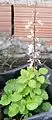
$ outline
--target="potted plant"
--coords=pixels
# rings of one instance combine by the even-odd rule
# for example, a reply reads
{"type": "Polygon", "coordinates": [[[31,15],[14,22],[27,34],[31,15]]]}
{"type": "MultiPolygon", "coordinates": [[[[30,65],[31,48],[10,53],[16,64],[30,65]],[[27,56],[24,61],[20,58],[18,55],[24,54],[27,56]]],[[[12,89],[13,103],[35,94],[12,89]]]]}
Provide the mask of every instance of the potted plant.
{"type": "MultiPolygon", "coordinates": [[[[51,107],[51,104],[48,99],[49,97],[47,91],[46,93],[46,88],[48,84],[50,84],[45,76],[47,73],[48,75],[48,69],[43,67],[42,67],[38,70],[33,67],[29,68],[31,67],[27,67],[27,69],[21,69],[19,77],[15,79],[12,79],[6,82],[6,85],[5,85],[3,94],[0,101],[0,105],[3,105],[4,114],[8,115],[8,119],[11,120],[16,119],[14,120],[21,119],[30,119],[28,120],[32,119],[36,120],[37,118],[37,120],[41,118],[43,119],[41,120],[43,120],[46,115],[47,115],[47,111],[49,111],[51,107]],[[34,115],[35,115],[33,119],[32,116],[34,115]],[[43,113],[44,112],[46,113],[43,113]],[[29,117],[31,118],[28,118],[29,117]]],[[[49,112],[48,113],[49,115],[49,112]]]]}
{"type": "MultiPolygon", "coordinates": [[[[50,68],[48,71],[48,68],[44,68],[44,65],[43,67],[40,65],[41,68],[38,69],[39,65],[35,63],[39,62],[40,64],[39,58],[38,60],[39,52],[40,51],[36,51],[36,43],[35,45],[37,38],[35,38],[35,17],[34,20],[34,32],[33,36],[30,37],[33,37],[33,43],[34,41],[33,48],[33,53],[32,50],[30,53],[30,49],[31,49],[29,45],[29,49],[30,48],[29,50],[30,54],[29,56],[30,58],[29,62],[31,63],[30,65],[29,63],[24,66],[21,67],[17,69],[13,69],[12,71],[8,71],[7,74],[3,74],[2,73],[2,77],[4,75],[4,77],[6,76],[7,80],[9,80],[9,81],[6,82],[6,86],[4,88],[4,92],[1,98],[0,103],[1,105],[5,106],[5,109],[3,107],[2,112],[3,110],[4,109],[4,113],[8,115],[9,119],[19,119],[17,118],[24,119],[32,119],[36,120],[41,119],[43,120],[45,118],[47,120],[47,119],[51,117],[49,116],[47,115],[50,114],[50,116],[52,112],[49,112],[49,110],[51,107],[51,103],[49,101],[48,97],[48,93],[46,91],[47,84],[49,84],[50,87],[50,82],[48,82],[48,78],[47,74],[46,76],[44,75],[48,73],[49,72],[50,74],[50,68]],[[32,68],[27,68],[27,70],[21,68],[26,68],[29,64],[30,66],[32,68]],[[36,116],[29,118],[27,118],[33,115],[34,115],[36,116]],[[7,78],[9,75],[10,79],[10,81],[8,78],[7,78]],[[13,79],[11,79],[11,74],[12,76],[13,79]],[[42,113],[43,111],[47,111],[43,113],[42,113]],[[14,75],[15,72],[15,77],[14,75]],[[21,73],[20,71],[21,69],[21,73]],[[37,114],[38,112],[39,114],[37,114]],[[37,115],[35,115],[36,113],[37,115]],[[48,116],[48,118],[46,117],[48,116]],[[31,53],[32,52],[32,55],[31,53]]],[[[31,25],[30,23],[28,26],[31,25]]],[[[40,20],[39,22],[41,23],[40,20]]],[[[52,70],[51,73],[52,75],[52,70]]],[[[36,9],[36,6],[35,7],[36,9]]],[[[49,91],[49,88],[48,89],[49,91]]]]}

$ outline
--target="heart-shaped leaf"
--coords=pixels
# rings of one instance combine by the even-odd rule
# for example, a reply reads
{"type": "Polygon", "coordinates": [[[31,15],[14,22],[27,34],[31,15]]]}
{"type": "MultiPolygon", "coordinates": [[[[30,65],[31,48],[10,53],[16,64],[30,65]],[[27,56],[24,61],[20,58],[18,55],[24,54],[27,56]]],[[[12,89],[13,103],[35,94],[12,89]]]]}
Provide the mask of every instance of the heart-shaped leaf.
{"type": "Polygon", "coordinates": [[[39,69],[39,73],[44,75],[48,73],[48,69],[43,67],[39,69]]]}
{"type": "Polygon", "coordinates": [[[11,105],[9,107],[8,115],[11,117],[16,116],[14,115],[18,114],[19,110],[19,107],[17,103],[11,103],[11,105]]]}
{"type": "Polygon", "coordinates": [[[34,100],[30,100],[28,101],[26,106],[28,110],[33,110],[37,108],[38,106],[38,105],[34,100]]]}
{"type": "Polygon", "coordinates": [[[48,95],[46,91],[44,90],[42,90],[42,94],[41,95],[43,99],[43,100],[47,100],[48,99],[48,95]]]}
{"type": "Polygon", "coordinates": [[[8,105],[11,101],[11,100],[10,96],[4,95],[1,97],[0,104],[2,104],[4,106],[8,105]]]}
{"type": "Polygon", "coordinates": [[[28,84],[30,86],[28,87],[35,88],[36,88],[36,81],[32,79],[33,80],[30,80],[28,84]]]}
{"type": "Polygon", "coordinates": [[[44,84],[45,80],[45,77],[43,76],[39,76],[37,77],[37,81],[38,81],[42,84],[44,84]]]}

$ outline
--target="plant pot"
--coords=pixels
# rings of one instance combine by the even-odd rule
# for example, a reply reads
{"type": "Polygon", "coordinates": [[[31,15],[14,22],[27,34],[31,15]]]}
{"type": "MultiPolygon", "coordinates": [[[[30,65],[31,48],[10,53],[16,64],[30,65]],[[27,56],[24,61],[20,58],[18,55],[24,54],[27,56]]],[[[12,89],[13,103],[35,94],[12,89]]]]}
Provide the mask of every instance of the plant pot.
{"type": "Polygon", "coordinates": [[[33,117],[26,119],[27,120],[52,120],[52,110],[48,111],[50,112],[41,113],[33,116],[33,117]]]}
{"type": "MultiPolygon", "coordinates": [[[[16,69],[11,70],[4,73],[1,73],[0,76],[0,81],[1,85],[0,83],[0,89],[4,87],[6,81],[10,79],[18,77],[20,75],[20,71],[22,68],[26,68],[29,64],[26,64],[16,69]]],[[[50,111],[38,114],[34,115],[34,116],[27,119],[25,120],[52,120],[52,108],[50,111]]],[[[52,85],[49,85],[47,89],[49,95],[49,99],[50,97],[52,101],[52,85]]],[[[44,64],[44,67],[48,68],[48,73],[51,74],[51,76],[49,78],[50,82],[52,83],[52,70],[46,66],[44,64]]],[[[38,66],[38,68],[40,67],[42,66],[38,66]]],[[[47,77],[47,76],[46,75],[46,77],[47,77]]]]}

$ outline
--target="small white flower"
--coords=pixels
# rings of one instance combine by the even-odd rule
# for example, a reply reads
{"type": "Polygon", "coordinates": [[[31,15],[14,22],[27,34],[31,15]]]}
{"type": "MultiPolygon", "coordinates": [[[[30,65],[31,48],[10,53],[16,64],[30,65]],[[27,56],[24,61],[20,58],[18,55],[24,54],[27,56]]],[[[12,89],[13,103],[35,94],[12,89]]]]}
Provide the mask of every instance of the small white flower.
{"type": "Polygon", "coordinates": [[[34,60],[32,60],[30,64],[30,68],[33,66],[34,60]]]}
{"type": "Polygon", "coordinates": [[[30,55],[33,51],[34,53],[34,48],[32,44],[28,45],[28,55],[30,55]]]}
{"type": "Polygon", "coordinates": [[[40,45],[42,44],[37,44],[38,47],[42,46],[40,45]]]}
{"type": "Polygon", "coordinates": [[[30,30],[30,31],[33,36],[33,29],[30,30]]]}
{"type": "Polygon", "coordinates": [[[35,41],[39,41],[39,37],[38,39],[36,36],[35,41]]]}
{"type": "Polygon", "coordinates": [[[34,62],[34,60],[30,58],[27,62],[31,62],[30,63],[29,67],[31,68],[34,62]]]}
{"type": "Polygon", "coordinates": [[[32,25],[33,22],[32,21],[28,21],[29,26],[32,25]]]}
{"type": "Polygon", "coordinates": [[[35,52],[35,54],[34,58],[40,57],[39,56],[39,52],[35,52]]]}
{"type": "Polygon", "coordinates": [[[41,64],[41,61],[38,59],[39,64],[41,64]]]}
{"type": "Polygon", "coordinates": [[[26,24],[25,29],[28,29],[29,27],[29,25],[27,25],[26,24]]]}
{"type": "Polygon", "coordinates": [[[37,17],[39,14],[39,12],[37,12],[36,15],[37,17]]]}
{"type": "Polygon", "coordinates": [[[25,29],[28,29],[32,23],[32,21],[28,21],[28,23],[25,27],[25,29]]]}
{"type": "Polygon", "coordinates": [[[44,24],[40,21],[42,20],[37,20],[37,24],[38,22],[41,26],[42,25],[44,24]]]}
{"type": "Polygon", "coordinates": [[[32,35],[31,35],[26,36],[30,39],[31,37],[32,39],[32,35]]]}

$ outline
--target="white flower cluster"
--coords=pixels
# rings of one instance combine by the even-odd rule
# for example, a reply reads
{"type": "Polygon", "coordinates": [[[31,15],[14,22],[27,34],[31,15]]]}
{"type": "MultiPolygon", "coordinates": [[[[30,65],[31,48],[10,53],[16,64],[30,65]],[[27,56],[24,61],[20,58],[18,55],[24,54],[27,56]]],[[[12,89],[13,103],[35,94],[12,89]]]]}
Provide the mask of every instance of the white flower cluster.
{"type": "MultiPolygon", "coordinates": [[[[35,46],[33,44],[30,44],[28,47],[28,54],[30,57],[28,62],[30,62],[30,67],[33,65],[34,61],[34,60],[38,59],[40,55],[40,51],[39,51],[41,47],[41,43],[40,45],[39,40],[37,37],[34,38],[34,31],[33,29],[30,29],[31,25],[34,25],[35,28],[36,24],[35,26],[36,21],[39,25],[43,26],[42,25],[44,24],[40,21],[42,20],[39,20],[36,16],[35,22],[35,23],[32,21],[28,21],[28,23],[25,27],[25,29],[29,29],[29,30],[31,34],[27,36],[29,40],[30,39],[33,39],[33,37],[35,41],[35,46]],[[34,47],[35,47],[35,51],[34,52],[34,47]]],[[[37,28],[35,32],[38,32],[39,30],[37,28]]],[[[39,13],[39,12],[37,12],[36,15],[37,17],[39,13]]],[[[39,62],[40,64],[40,61],[39,62]]]]}

